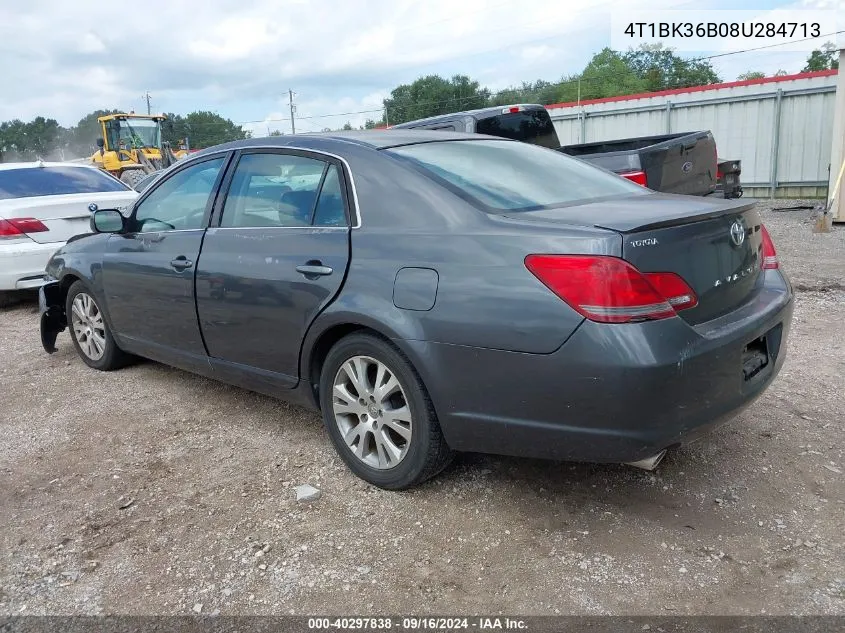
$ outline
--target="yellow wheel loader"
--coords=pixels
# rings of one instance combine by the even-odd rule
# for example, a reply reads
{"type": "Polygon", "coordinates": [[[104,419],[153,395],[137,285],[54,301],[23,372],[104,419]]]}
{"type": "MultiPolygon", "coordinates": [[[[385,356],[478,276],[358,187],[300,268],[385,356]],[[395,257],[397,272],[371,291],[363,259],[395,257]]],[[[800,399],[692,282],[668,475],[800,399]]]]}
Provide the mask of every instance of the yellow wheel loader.
{"type": "Polygon", "coordinates": [[[161,141],[161,122],[167,119],[164,115],[138,115],[130,112],[129,114],[112,114],[98,118],[102,135],[97,140],[98,149],[91,157],[92,163],[109,172],[133,188],[146,175],[167,167],[188,153],[181,151],[174,153],[167,142],[161,141]]]}

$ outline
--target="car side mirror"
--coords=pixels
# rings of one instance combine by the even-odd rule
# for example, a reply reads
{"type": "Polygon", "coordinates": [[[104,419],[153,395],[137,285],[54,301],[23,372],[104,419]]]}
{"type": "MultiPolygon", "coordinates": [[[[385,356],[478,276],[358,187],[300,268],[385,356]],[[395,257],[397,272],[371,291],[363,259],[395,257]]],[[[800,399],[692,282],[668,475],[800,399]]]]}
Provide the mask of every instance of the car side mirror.
{"type": "Polygon", "coordinates": [[[122,231],[125,225],[125,218],[117,209],[102,209],[94,212],[91,217],[90,222],[90,226],[93,232],[98,233],[118,233],[122,231]]]}

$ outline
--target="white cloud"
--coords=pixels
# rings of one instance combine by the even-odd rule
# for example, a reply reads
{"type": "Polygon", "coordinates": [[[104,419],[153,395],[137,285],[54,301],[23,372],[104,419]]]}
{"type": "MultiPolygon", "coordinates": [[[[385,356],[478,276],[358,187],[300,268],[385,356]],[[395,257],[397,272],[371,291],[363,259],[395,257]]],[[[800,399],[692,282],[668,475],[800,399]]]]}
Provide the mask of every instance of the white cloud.
{"type": "Polygon", "coordinates": [[[539,46],[529,46],[522,49],[521,54],[522,59],[529,61],[534,61],[543,59],[554,55],[554,50],[549,45],[541,45],[539,46]]]}
{"type": "MultiPolygon", "coordinates": [[[[297,91],[299,129],[337,128],[347,121],[356,126],[380,117],[381,102],[393,87],[427,73],[467,74],[495,90],[524,80],[551,79],[579,70],[593,52],[608,44],[610,10],[631,5],[628,0],[602,0],[577,6],[557,0],[536,0],[523,6],[510,0],[425,0],[370,0],[366,3],[335,0],[207,0],[203,3],[145,0],[142,10],[120,13],[120,19],[104,19],[103,4],[92,0],[32,0],[0,3],[0,53],[4,61],[3,94],[0,103],[0,120],[52,116],[67,126],[97,107],[114,107],[141,110],[143,93],[150,91],[156,111],[215,110],[236,121],[260,120],[255,133],[266,133],[268,125],[289,131],[289,121],[266,121],[288,118],[287,89],[297,91]],[[308,118],[328,113],[348,113],[334,117],[308,118]]],[[[652,1],[651,6],[691,5],[691,0],[652,1]]],[[[812,0],[819,3],[843,0],[812,0]]]]}

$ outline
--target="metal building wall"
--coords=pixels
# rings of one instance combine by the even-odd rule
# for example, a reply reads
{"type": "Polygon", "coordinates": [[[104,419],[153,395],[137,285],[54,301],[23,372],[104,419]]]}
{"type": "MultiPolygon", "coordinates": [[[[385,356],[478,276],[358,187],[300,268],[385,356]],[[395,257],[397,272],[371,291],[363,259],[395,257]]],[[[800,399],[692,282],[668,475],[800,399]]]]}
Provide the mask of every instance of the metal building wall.
{"type": "Polygon", "coordinates": [[[830,147],[835,105],[836,73],[827,71],[649,94],[585,102],[581,104],[558,104],[547,107],[563,145],[570,144],[707,129],[712,131],[716,139],[720,158],[742,160],[742,181],[748,195],[772,195],[794,197],[825,195],[829,174],[830,147]]]}

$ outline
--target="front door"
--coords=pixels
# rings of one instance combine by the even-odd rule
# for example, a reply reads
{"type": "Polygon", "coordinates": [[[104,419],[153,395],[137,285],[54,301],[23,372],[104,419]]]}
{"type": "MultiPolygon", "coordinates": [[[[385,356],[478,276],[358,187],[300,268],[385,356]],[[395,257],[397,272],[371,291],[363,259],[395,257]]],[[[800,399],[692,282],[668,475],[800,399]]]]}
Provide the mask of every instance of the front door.
{"type": "Polygon", "coordinates": [[[342,284],[349,258],[348,206],[342,166],[336,159],[306,152],[256,151],[239,155],[224,202],[206,234],[196,275],[197,306],[202,332],[210,356],[218,361],[219,371],[249,368],[266,377],[269,385],[294,386],[298,379],[298,362],[302,339],[314,318],[333,298],[342,284]]]}
{"type": "Polygon", "coordinates": [[[131,232],[110,236],[103,264],[103,283],[110,319],[119,343],[126,349],[177,366],[190,365],[206,356],[197,321],[194,293],[194,274],[216,189],[223,171],[225,157],[217,156],[198,163],[193,163],[175,172],[154,186],[135,206],[133,215],[129,222],[131,232]]]}

